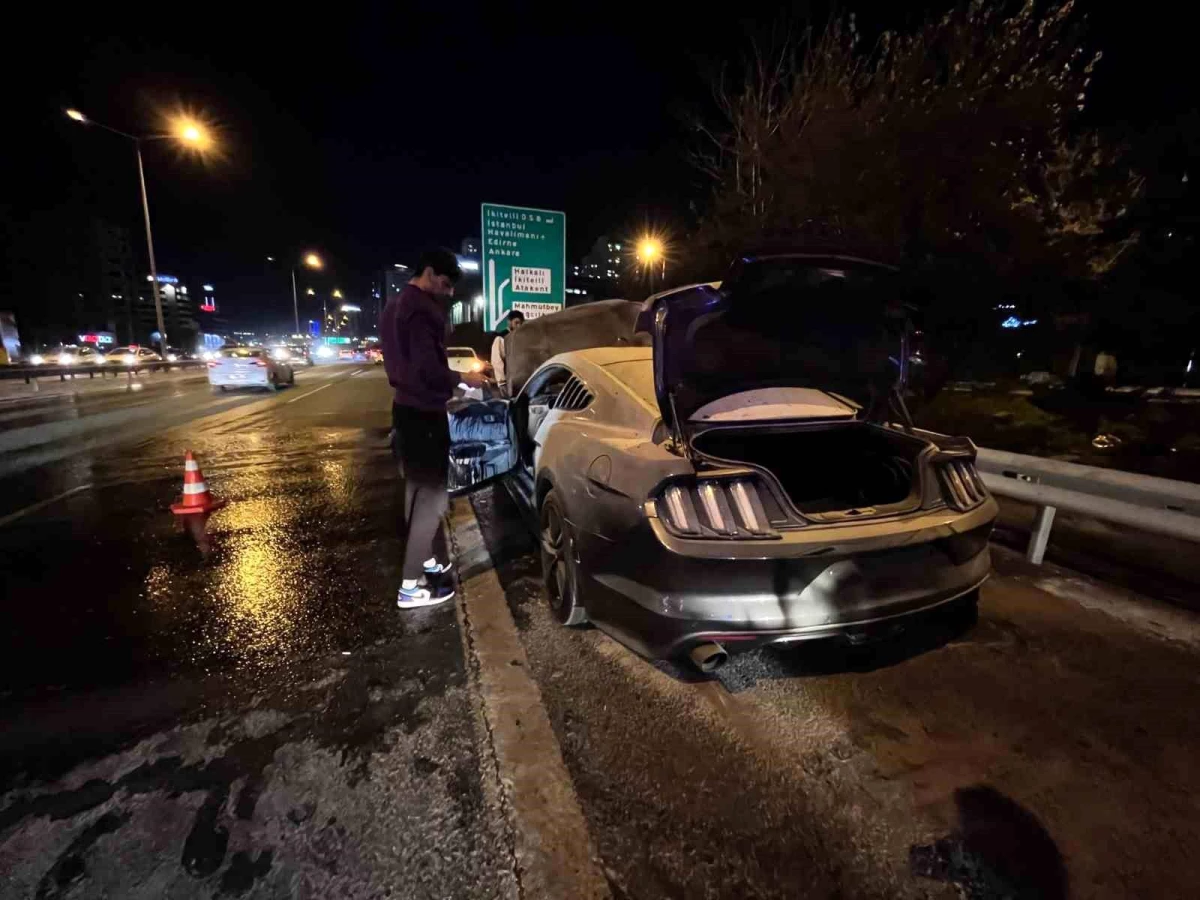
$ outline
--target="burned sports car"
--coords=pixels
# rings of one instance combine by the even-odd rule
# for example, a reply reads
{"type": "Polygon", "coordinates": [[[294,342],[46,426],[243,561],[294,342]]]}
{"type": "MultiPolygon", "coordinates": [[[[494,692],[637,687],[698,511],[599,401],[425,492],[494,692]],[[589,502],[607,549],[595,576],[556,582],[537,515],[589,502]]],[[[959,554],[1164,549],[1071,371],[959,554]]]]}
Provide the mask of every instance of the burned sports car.
{"type": "Polygon", "coordinates": [[[705,672],[725,662],[729,652],[758,645],[841,636],[853,640],[888,622],[962,598],[969,605],[990,570],[988,539],[998,508],[976,473],[972,441],[915,429],[903,403],[908,328],[899,273],[884,265],[845,256],[796,253],[742,258],[723,281],[665,291],[638,305],[618,300],[571,309],[530,323],[512,337],[514,399],[462,404],[452,411],[452,485],[459,493],[500,476],[540,530],[543,569],[552,612],[564,626],[590,622],[638,652],[651,657],[689,656],[705,672]]]}

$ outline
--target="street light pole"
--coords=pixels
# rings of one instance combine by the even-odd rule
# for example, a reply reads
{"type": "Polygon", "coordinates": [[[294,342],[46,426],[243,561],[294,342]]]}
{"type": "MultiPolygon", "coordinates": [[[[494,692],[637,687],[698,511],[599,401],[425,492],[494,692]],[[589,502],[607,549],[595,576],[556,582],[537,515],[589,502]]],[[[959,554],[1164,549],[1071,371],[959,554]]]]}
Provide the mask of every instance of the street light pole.
{"type": "Polygon", "coordinates": [[[141,152],[141,142],[138,138],[133,137],[138,170],[140,191],[146,234],[152,290],[154,301],[158,332],[160,337],[159,348],[165,359],[167,341],[153,245],[148,199],[141,152]]]}
{"type": "Polygon", "coordinates": [[[207,151],[212,145],[212,137],[200,123],[186,117],[176,117],[172,134],[155,134],[140,137],[92,120],[76,109],[68,109],[64,111],[71,120],[84,125],[94,125],[133,142],[138,171],[140,194],[145,226],[152,293],[154,300],[160,350],[165,357],[167,338],[153,244],[148,199],[141,149],[142,140],[157,140],[173,138],[201,152],[207,151]]]}
{"type": "Polygon", "coordinates": [[[298,311],[298,303],[297,290],[294,264],[291,268],[291,276],[293,296],[295,327],[295,333],[300,334],[298,311]]]}

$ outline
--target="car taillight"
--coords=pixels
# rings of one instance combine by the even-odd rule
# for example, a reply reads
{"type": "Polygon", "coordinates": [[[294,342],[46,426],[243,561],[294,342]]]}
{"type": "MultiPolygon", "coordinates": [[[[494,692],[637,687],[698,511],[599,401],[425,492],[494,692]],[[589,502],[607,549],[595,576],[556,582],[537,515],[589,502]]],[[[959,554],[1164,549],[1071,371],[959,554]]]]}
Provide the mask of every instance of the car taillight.
{"type": "Polygon", "coordinates": [[[679,534],[689,536],[732,538],[753,538],[776,537],[777,533],[771,526],[759,494],[759,488],[751,478],[703,479],[697,482],[668,485],[657,502],[660,515],[671,530],[679,534]]]}
{"type": "Polygon", "coordinates": [[[689,492],[678,486],[673,486],[666,489],[663,496],[669,520],[677,531],[688,534],[700,534],[699,521],[689,492]]]}
{"type": "Polygon", "coordinates": [[[959,510],[966,510],[978,505],[987,497],[987,490],[979,476],[973,461],[966,459],[951,459],[938,466],[938,474],[945,500],[951,506],[959,510]]]}
{"type": "Polygon", "coordinates": [[[259,359],[253,359],[249,361],[251,365],[257,367],[265,367],[268,365],[266,361],[259,359]]]}
{"type": "Polygon", "coordinates": [[[211,361],[207,362],[207,367],[211,369],[216,368],[219,364],[218,362],[214,361],[211,361]]]}

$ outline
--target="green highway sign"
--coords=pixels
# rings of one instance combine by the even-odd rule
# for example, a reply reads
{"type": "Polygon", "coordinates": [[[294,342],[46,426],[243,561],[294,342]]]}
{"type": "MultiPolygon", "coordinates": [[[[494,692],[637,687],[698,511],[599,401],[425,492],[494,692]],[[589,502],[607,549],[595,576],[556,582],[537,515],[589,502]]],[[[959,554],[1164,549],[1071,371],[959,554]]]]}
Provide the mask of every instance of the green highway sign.
{"type": "Polygon", "coordinates": [[[563,308],[565,295],[565,213],[556,211],[483,203],[481,210],[482,270],[485,305],[484,330],[495,331],[513,308],[519,309],[528,320],[563,308]]]}

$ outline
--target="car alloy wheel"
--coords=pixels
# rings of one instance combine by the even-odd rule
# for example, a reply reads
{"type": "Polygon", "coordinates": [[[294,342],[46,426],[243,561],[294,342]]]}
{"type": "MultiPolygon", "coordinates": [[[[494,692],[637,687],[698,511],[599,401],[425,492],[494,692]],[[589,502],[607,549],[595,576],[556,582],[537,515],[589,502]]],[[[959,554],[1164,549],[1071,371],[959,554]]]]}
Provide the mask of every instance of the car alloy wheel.
{"type": "Polygon", "coordinates": [[[543,576],[552,614],[562,625],[573,626],[585,623],[588,618],[579,598],[578,583],[578,563],[575,544],[568,525],[562,515],[555,492],[551,490],[543,501],[541,517],[541,555],[543,576]]]}

